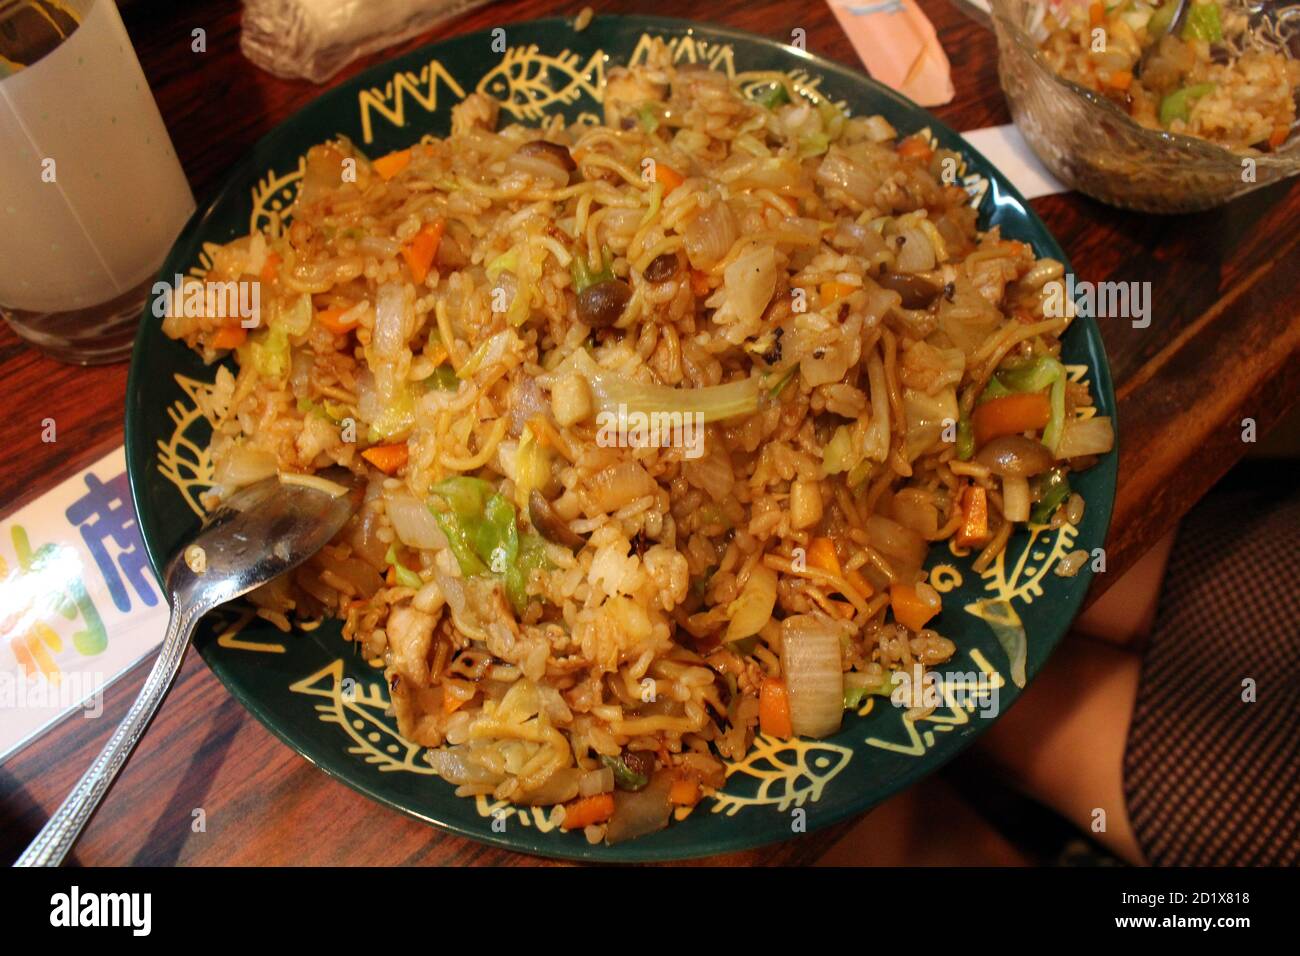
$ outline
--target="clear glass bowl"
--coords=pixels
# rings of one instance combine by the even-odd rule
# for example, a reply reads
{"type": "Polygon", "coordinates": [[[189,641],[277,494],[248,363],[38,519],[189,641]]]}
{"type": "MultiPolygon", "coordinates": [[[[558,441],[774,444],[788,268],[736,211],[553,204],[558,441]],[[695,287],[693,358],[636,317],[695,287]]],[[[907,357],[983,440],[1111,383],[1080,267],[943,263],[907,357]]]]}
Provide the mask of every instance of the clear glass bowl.
{"type": "Polygon", "coordinates": [[[1103,202],[1125,208],[1158,213],[1190,212],[1219,206],[1236,197],[1300,172],[1300,136],[1294,135],[1275,153],[1239,153],[1204,139],[1142,127],[1106,98],[1055,74],[1041,58],[1030,32],[1043,19],[1044,0],[990,0],[999,49],[999,76],[1015,122],[1037,155],[1060,181],[1103,202]]]}

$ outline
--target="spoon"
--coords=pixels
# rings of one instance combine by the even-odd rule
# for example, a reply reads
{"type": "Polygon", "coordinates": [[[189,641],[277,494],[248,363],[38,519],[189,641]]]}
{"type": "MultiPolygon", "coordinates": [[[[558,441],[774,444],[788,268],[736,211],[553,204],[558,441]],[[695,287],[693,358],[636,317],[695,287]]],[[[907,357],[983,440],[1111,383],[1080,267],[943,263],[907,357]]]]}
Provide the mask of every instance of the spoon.
{"type": "Polygon", "coordinates": [[[211,515],[201,532],[168,563],[163,575],[172,608],[168,628],[157,659],[129,712],[80,781],[14,865],[22,867],[59,865],[72,848],[149,725],[176,676],[199,619],[210,610],[247,593],[303,563],[330,541],[341,529],[360,504],[365,485],[345,468],[331,467],[318,476],[336,484],[338,493],[308,484],[282,482],[277,476],[265,479],[234,493],[211,515]]]}
{"type": "Polygon", "coordinates": [[[1192,5],[1191,0],[1177,0],[1177,4],[1171,17],[1166,27],[1148,46],[1134,66],[1132,72],[1134,79],[1141,76],[1148,62],[1160,45],[1160,41],[1164,35],[1171,34],[1177,36],[1181,31],[1183,22],[1192,5]]]}

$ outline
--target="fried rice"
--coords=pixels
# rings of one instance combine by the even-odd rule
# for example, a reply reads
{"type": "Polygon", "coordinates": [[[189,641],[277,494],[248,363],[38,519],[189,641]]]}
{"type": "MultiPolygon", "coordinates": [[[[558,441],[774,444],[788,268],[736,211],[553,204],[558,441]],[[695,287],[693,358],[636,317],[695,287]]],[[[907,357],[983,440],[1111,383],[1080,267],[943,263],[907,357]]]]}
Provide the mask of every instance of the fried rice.
{"type": "Polygon", "coordinates": [[[1121,0],[1113,3],[1061,2],[1051,4],[1039,32],[1044,60],[1061,76],[1107,97],[1143,126],[1205,138],[1237,150],[1273,151],[1287,140],[1296,117],[1295,93],[1300,80],[1300,63],[1281,52],[1287,47],[1280,34],[1252,17],[1254,8],[1237,0],[1194,0],[1176,36],[1170,28],[1178,0],[1121,0]],[[1135,68],[1150,53],[1138,76],[1135,68]]]}
{"type": "Polygon", "coordinates": [[[1068,476],[1111,448],[1111,425],[1058,359],[1073,310],[1056,302],[1063,266],[977,225],[956,154],[793,88],[782,74],[727,75],[673,66],[660,46],[643,66],[609,72],[602,123],[499,127],[495,100],[473,93],[453,109],[451,134],[372,160],[343,138],[313,148],[285,228],[243,237],[213,252],[205,281],[260,281],[261,324],[250,332],[226,316],[169,314],[163,328],[213,361],[234,354],[216,373],[213,502],[253,480],[340,464],[369,479],[365,503],[342,535],[306,566],[252,595],[259,614],[287,629],[294,618],[337,617],[367,660],[384,669],[398,726],[460,795],[546,808],[562,827],[613,843],[653,831],[724,783],[727,762],[742,759],[756,736],[831,735],[844,714],[896,693],[894,674],[944,663],[956,649],[938,630],[943,603],[922,569],[930,543],[948,541],[987,568],[1019,525],[1080,520],[1083,504],[1068,476]]]}

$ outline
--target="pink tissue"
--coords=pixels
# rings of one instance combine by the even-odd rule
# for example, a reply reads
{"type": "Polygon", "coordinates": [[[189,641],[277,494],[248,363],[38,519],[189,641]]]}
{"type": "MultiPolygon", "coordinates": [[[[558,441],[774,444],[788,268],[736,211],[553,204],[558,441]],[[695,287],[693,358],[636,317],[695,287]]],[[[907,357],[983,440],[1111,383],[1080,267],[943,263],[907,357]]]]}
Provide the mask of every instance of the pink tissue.
{"type": "Polygon", "coordinates": [[[913,0],[826,0],[872,77],[921,105],[928,107],[946,104],[955,97],[949,61],[939,42],[933,25],[913,0]]]}

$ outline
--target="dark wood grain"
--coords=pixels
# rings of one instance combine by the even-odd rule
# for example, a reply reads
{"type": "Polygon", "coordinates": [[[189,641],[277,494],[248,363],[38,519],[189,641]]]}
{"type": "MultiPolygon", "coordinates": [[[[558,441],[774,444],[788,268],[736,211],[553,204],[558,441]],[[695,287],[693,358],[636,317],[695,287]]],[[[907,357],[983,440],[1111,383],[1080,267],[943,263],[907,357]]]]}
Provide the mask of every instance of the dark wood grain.
{"type": "MultiPolygon", "coordinates": [[[[1300,199],[1288,183],[1202,215],[1164,218],[1117,211],[1075,193],[1038,199],[1032,204],[1067,251],[1080,278],[1152,281],[1155,318],[1147,330],[1108,320],[1101,327],[1119,394],[1121,445],[1119,491],[1108,547],[1108,573],[1098,577],[1098,592],[1148,549],[1249,448],[1242,440],[1242,419],[1253,418],[1262,436],[1300,396],[1300,311],[1293,295],[1300,273],[1300,199]]],[[[377,806],[321,773],[269,734],[234,701],[193,654],[154,725],[75,853],[84,864],[540,864],[546,862],[447,835],[377,806]],[[192,829],[193,810],[205,810],[206,833],[192,829]]],[[[238,51],[239,10],[235,0],[180,6],[165,0],[137,0],[123,16],[200,203],[239,156],[278,122],[322,91],[309,83],[279,80],[251,67],[238,51]],[[206,30],[208,53],[191,53],[191,30],[206,30]]],[[[0,326],[0,371],[7,413],[0,417],[0,511],[7,512],[84,467],[121,441],[126,366],[79,370],[41,358],[0,326]],[[41,419],[58,422],[58,442],[41,443],[41,419]]],[[[69,719],[0,768],[0,863],[15,856],[80,774],[138,691],[144,664],[110,690],[102,720],[69,719]]],[[[997,79],[993,37],[943,0],[921,0],[949,54],[958,95],[935,114],[960,131],[1011,121],[997,79]]],[[[854,67],[861,64],[822,0],[659,0],[653,13],[710,20],[788,41],[792,28],[804,28],[810,51],[854,67]]],[[[548,15],[574,15],[583,3],[513,0],[466,15],[434,33],[355,64],[333,82],[432,38],[548,15]]],[[[703,862],[737,864],[799,864],[814,861],[843,829],[833,828],[772,847],[703,862]]],[[[648,12],[644,2],[593,3],[600,12],[648,12]]]]}

